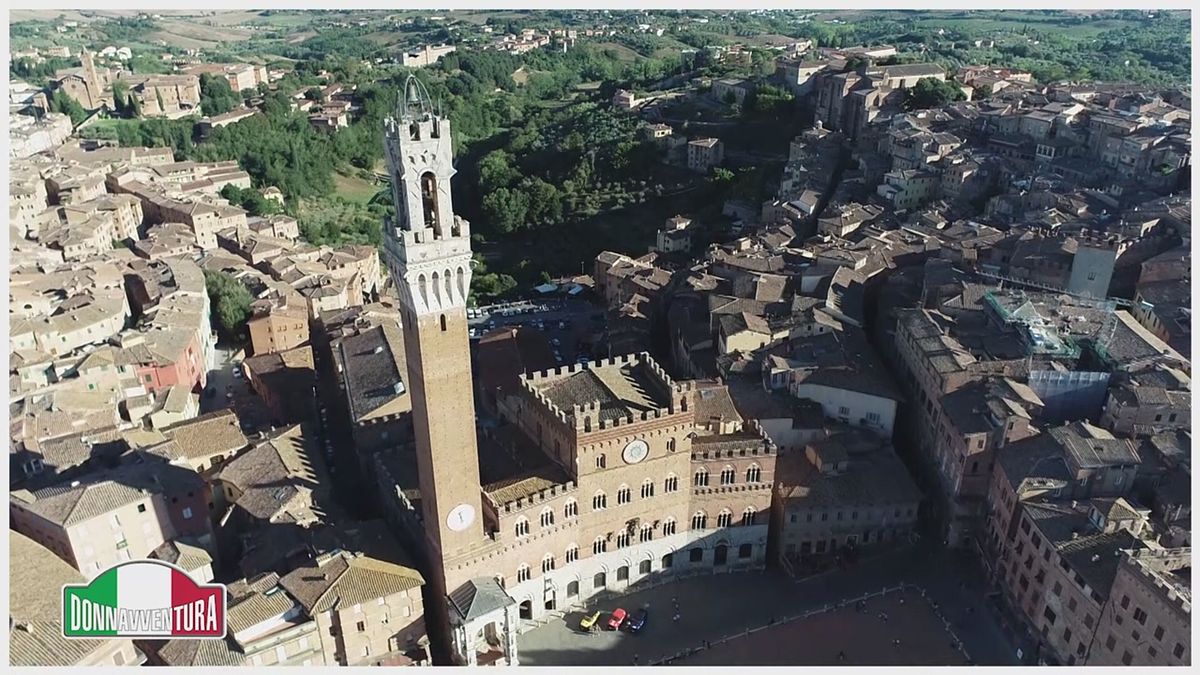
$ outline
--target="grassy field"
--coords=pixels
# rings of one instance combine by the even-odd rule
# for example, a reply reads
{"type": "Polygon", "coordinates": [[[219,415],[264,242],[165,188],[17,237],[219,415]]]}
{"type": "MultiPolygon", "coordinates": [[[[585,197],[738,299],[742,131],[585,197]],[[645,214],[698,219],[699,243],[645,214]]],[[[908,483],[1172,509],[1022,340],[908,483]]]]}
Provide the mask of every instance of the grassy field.
{"type": "Polygon", "coordinates": [[[372,182],[355,176],[349,176],[339,173],[333,175],[337,195],[349,201],[365,205],[382,187],[372,182]]]}
{"type": "Polygon", "coordinates": [[[603,42],[594,44],[596,49],[613,53],[618,60],[626,62],[633,62],[641,58],[638,52],[624,45],[613,42],[603,42]]]}

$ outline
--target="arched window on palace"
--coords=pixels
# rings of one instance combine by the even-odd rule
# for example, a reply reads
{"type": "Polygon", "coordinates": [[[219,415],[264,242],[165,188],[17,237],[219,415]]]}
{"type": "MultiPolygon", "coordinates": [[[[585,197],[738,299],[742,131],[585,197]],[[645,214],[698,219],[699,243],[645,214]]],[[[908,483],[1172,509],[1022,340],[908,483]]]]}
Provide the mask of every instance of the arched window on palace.
{"type": "Polygon", "coordinates": [[[548,507],[540,513],[540,523],[542,528],[551,527],[554,523],[554,515],[552,510],[548,507]]]}
{"type": "Polygon", "coordinates": [[[717,522],[717,526],[722,528],[729,527],[732,523],[732,514],[727,508],[718,514],[717,522]]]}
{"type": "Polygon", "coordinates": [[[593,498],[593,510],[602,510],[606,508],[607,504],[606,494],[602,491],[598,491],[593,498]]]}
{"type": "Polygon", "coordinates": [[[702,512],[697,512],[693,515],[692,520],[691,529],[695,530],[704,529],[706,528],[707,521],[707,517],[705,513],[701,511],[702,512]]]}
{"type": "Polygon", "coordinates": [[[528,519],[522,518],[515,522],[515,534],[519,537],[528,535],[530,531],[528,519]]]}
{"type": "Polygon", "coordinates": [[[699,487],[704,487],[708,486],[708,471],[704,468],[699,468],[694,474],[694,486],[699,487]]]}
{"type": "Polygon", "coordinates": [[[757,465],[752,465],[747,469],[746,476],[746,481],[749,483],[756,483],[761,481],[761,468],[757,465]]]}
{"type": "Polygon", "coordinates": [[[643,483],[641,489],[641,498],[646,499],[654,496],[654,482],[647,478],[643,483]]]}
{"type": "Polygon", "coordinates": [[[741,523],[744,526],[753,526],[757,511],[752,507],[748,507],[743,511],[741,523]]]}
{"type": "Polygon", "coordinates": [[[720,485],[732,485],[735,481],[735,469],[731,466],[725,466],[721,472],[720,485]]]}

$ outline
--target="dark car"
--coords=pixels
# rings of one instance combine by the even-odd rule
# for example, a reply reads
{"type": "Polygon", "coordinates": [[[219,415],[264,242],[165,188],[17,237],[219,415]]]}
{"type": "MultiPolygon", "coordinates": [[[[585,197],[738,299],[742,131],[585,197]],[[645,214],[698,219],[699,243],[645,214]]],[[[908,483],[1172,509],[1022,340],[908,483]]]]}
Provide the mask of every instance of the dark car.
{"type": "Polygon", "coordinates": [[[626,623],[626,627],[630,633],[637,633],[641,631],[647,622],[648,616],[648,609],[642,608],[626,623]]]}

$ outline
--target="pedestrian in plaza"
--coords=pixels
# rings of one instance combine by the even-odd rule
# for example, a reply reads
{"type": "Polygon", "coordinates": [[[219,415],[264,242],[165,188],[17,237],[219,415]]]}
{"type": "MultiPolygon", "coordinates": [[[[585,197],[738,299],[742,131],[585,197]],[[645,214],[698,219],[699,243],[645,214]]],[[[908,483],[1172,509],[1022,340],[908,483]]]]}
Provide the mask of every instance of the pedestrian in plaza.
{"type": "Polygon", "coordinates": [[[677,623],[680,619],[680,615],[678,611],[674,614],[673,619],[673,621],[677,623]]]}
{"type": "Polygon", "coordinates": [[[845,661],[846,657],[846,655],[844,651],[839,651],[837,657],[839,661],[845,661]]]}
{"type": "Polygon", "coordinates": [[[639,658],[636,652],[633,656],[633,665],[638,665],[639,658]]]}
{"type": "Polygon", "coordinates": [[[898,638],[893,640],[893,643],[894,647],[899,648],[901,643],[900,638],[899,640],[898,638]]]}

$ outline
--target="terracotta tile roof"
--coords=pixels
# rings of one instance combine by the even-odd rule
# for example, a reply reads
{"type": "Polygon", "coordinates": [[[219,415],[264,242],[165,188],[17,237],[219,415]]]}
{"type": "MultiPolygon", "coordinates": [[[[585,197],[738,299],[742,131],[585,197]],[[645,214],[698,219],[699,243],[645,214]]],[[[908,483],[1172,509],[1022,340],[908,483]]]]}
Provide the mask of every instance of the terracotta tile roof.
{"type": "Polygon", "coordinates": [[[220,453],[225,454],[231,453],[246,447],[249,443],[241,429],[237,415],[230,408],[207,414],[169,426],[162,430],[163,435],[174,443],[178,450],[180,457],[193,458],[201,458],[220,453]]]}
{"type": "Polygon", "coordinates": [[[81,583],[86,580],[80,573],[47,549],[25,536],[10,530],[9,534],[10,666],[60,666],[76,664],[94,652],[110,645],[108,640],[68,640],[62,636],[61,611],[62,586],[68,583],[81,583]]]}
{"type": "Polygon", "coordinates": [[[321,563],[315,561],[294,570],[282,578],[280,584],[311,614],[324,612],[334,608],[342,608],[387,597],[419,587],[425,583],[420,573],[412,568],[402,566],[365,556],[341,552],[333,555],[321,563]]]}

